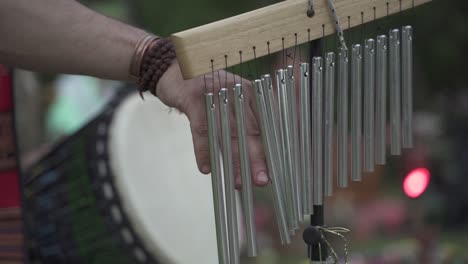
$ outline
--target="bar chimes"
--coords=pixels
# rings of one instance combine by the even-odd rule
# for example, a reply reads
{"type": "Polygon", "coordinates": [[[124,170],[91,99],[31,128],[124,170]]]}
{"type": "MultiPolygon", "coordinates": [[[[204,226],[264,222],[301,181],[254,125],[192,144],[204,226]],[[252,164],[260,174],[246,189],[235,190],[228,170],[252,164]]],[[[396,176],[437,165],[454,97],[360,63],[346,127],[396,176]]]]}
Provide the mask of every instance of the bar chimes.
{"type": "MultiPolygon", "coordinates": [[[[336,56],[334,52],[327,52],[324,58],[317,56],[312,58],[312,64],[300,62],[296,81],[294,64],[276,71],[276,83],[268,73],[254,80],[249,87],[253,92],[259,117],[262,139],[272,186],[273,199],[282,244],[289,244],[305,217],[314,213],[313,205],[323,205],[324,197],[332,195],[335,184],[340,188],[348,187],[348,171],[353,181],[361,181],[363,172],[373,172],[375,164],[385,164],[386,156],[386,94],[390,93],[391,154],[399,154],[402,147],[411,147],[412,141],[411,117],[412,113],[412,26],[405,26],[401,29],[390,29],[389,36],[381,35],[365,40],[363,45],[354,43],[349,51],[344,47],[340,47],[336,56]],[[335,94],[337,98],[337,180],[334,179],[335,109],[335,94]],[[348,144],[349,140],[351,161],[348,165],[348,144]]],[[[212,167],[214,200],[220,263],[239,263],[238,225],[237,221],[232,161],[229,108],[231,100],[234,106],[241,166],[243,209],[246,226],[247,252],[249,256],[256,256],[258,252],[254,216],[252,186],[245,120],[245,88],[240,83],[232,86],[234,97],[229,99],[227,88],[219,88],[219,105],[215,104],[213,93],[206,94],[206,102],[212,167]],[[221,138],[217,129],[218,124],[216,110],[218,106],[220,115],[221,138]],[[223,167],[219,162],[223,156],[223,167]],[[217,143],[222,141],[222,149],[217,143]]]]}
{"type": "MultiPolygon", "coordinates": [[[[266,49],[259,46],[264,39],[268,45],[268,53],[284,50],[286,40],[286,48],[319,38],[319,33],[328,34],[337,33],[340,45],[335,52],[323,50],[322,54],[313,54],[310,62],[292,60],[288,62],[274,72],[259,75],[250,83],[237,83],[232,87],[213,87],[219,100],[215,100],[215,93],[205,94],[212,173],[212,184],[219,258],[220,263],[240,263],[240,249],[238,233],[242,226],[237,221],[232,158],[231,122],[236,124],[242,185],[242,210],[244,218],[247,256],[256,256],[259,252],[256,236],[253,193],[246,127],[246,95],[253,95],[270,179],[272,196],[281,244],[289,244],[309,215],[323,214],[324,198],[333,195],[335,188],[347,188],[350,181],[362,181],[364,172],[373,172],[376,166],[385,164],[387,157],[386,138],[390,139],[389,154],[400,155],[402,148],[409,148],[413,146],[412,129],[413,72],[412,27],[406,26],[390,29],[388,34],[378,34],[359,43],[346,44],[339,20],[341,12],[355,16],[360,14],[363,22],[365,17],[363,11],[367,4],[362,1],[342,0],[337,11],[332,0],[323,0],[315,4],[315,14],[329,13],[333,20],[316,15],[316,19],[323,22],[323,33],[298,18],[291,22],[297,30],[307,28],[307,41],[301,34],[295,33],[295,44],[282,37],[282,45],[272,40],[272,35],[264,21],[266,12],[281,20],[289,17],[277,10],[301,14],[297,6],[303,6],[300,0],[290,0],[266,8],[261,12],[253,12],[202,27],[197,30],[178,33],[173,36],[179,55],[184,76],[189,77],[222,69],[220,60],[226,65],[236,65],[232,58],[233,51],[242,56],[240,62],[256,58],[259,53],[266,55],[266,49]],[[210,56],[204,47],[194,45],[189,41],[200,39],[202,35],[214,43],[227,44],[223,57],[212,55],[210,67],[193,63],[186,58],[190,55],[200,58],[210,56]],[[253,55],[239,50],[248,50],[249,46],[237,49],[228,42],[236,37],[247,40],[243,34],[248,29],[257,32],[259,39],[253,47],[253,55]],[[215,32],[223,28],[232,33],[228,37],[219,39],[215,32]],[[325,23],[335,30],[325,29],[325,23]],[[230,113],[230,106],[234,111],[234,118],[230,113]],[[252,93],[245,93],[246,89],[252,89],[252,93]],[[237,25],[226,29],[225,25],[237,25]],[[387,125],[390,132],[387,136],[387,125]]],[[[394,3],[375,1],[373,20],[397,12],[398,5],[394,3]]],[[[400,11],[425,3],[431,0],[403,1],[398,2],[400,11]]],[[[279,27],[276,38],[288,29],[279,27]]],[[[357,26],[356,20],[348,20],[348,26],[357,26]]],[[[323,258],[318,263],[328,263],[323,258]]],[[[219,49],[224,49],[224,45],[218,45],[219,49]]]]}
{"type": "MultiPolygon", "coordinates": [[[[411,115],[412,111],[412,27],[406,26],[401,29],[390,30],[389,36],[382,35],[364,41],[364,45],[354,44],[349,52],[345,47],[340,47],[336,57],[334,52],[327,52],[324,57],[312,57],[312,64],[300,63],[298,73],[299,97],[296,96],[296,80],[294,74],[294,64],[276,71],[276,87],[268,73],[253,81],[253,87],[265,154],[272,185],[273,200],[282,244],[288,244],[305,217],[313,213],[313,205],[322,205],[324,196],[332,196],[335,183],[342,189],[348,186],[348,171],[353,181],[361,181],[363,172],[373,172],[375,164],[386,164],[386,94],[390,93],[391,154],[400,154],[402,147],[412,147],[411,115]],[[333,172],[335,113],[335,93],[337,97],[337,178],[335,182],[333,172]],[[348,141],[351,141],[351,161],[348,165],[348,141]]],[[[234,105],[241,165],[243,209],[246,226],[247,252],[249,256],[256,256],[258,251],[256,238],[250,165],[246,135],[244,93],[240,83],[233,86],[234,98],[228,98],[228,91],[225,87],[219,90],[219,104],[222,149],[218,146],[219,138],[215,99],[212,93],[206,94],[206,102],[213,180],[213,187],[219,258],[220,263],[239,263],[238,228],[234,190],[229,112],[230,100],[234,105]],[[223,167],[220,163],[221,152],[223,157],[223,167]]]]}

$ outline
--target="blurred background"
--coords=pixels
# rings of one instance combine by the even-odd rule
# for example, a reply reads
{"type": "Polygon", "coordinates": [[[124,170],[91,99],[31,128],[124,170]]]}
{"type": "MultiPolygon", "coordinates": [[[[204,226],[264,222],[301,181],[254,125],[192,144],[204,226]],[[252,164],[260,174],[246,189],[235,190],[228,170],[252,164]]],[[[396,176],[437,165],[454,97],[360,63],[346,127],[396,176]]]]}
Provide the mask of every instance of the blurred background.
{"type": "MultiPolygon", "coordinates": [[[[466,72],[466,60],[468,56],[468,1],[452,0],[432,3],[404,14],[400,19],[413,24],[415,35],[414,127],[415,147],[410,150],[405,150],[401,156],[389,158],[386,166],[377,167],[375,173],[365,175],[362,183],[352,184],[351,188],[338,192],[326,202],[326,222],[328,226],[339,226],[348,228],[352,231],[347,238],[349,263],[468,263],[468,151],[468,76],[466,72]]],[[[62,75],[41,75],[27,71],[15,70],[15,86],[19,143],[23,167],[27,167],[57,141],[75,132],[99,112],[109,99],[122,87],[122,83],[80,76],[62,75]]],[[[90,0],[81,2],[96,11],[143,28],[162,36],[268,5],[276,2],[269,0],[240,0],[234,1],[190,0],[157,1],[151,0],[90,0]]],[[[305,263],[306,250],[301,236],[297,236],[292,246],[284,247],[280,245],[275,224],[273,208],[268,191],[256,188],[256,211],[259,236],[260,256],[254,259],[244,259],[242,263],[305,263]]],[[[335,243],[338,251],[342,248],[342,242],[338,239],[335,243]]],[[[388,23],[401,23],[397,21],[382,21],[382,28],[388,23]]]]}

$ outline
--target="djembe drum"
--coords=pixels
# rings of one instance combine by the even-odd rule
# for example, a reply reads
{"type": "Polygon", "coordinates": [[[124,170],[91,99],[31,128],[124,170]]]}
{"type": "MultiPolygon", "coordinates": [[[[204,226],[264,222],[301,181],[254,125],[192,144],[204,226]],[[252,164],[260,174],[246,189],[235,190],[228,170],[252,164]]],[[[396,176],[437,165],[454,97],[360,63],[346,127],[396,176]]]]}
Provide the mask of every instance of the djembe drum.
{"type": "Polygon", "coordinates": [[[24,211],[28,237],[28,249],[33,263],[191,263],[194,259],[198,263],[217,263],[216,239],[210,176],[199,176],[194,156],[188,122],[185,116],[175,113],[168,113],[168,109],[157,100],[147,95],[144,102],[137,93],[120,92],[101,114],[79,131],[54,147],[43,159],[29,169],[23,176],[24,211]]]}

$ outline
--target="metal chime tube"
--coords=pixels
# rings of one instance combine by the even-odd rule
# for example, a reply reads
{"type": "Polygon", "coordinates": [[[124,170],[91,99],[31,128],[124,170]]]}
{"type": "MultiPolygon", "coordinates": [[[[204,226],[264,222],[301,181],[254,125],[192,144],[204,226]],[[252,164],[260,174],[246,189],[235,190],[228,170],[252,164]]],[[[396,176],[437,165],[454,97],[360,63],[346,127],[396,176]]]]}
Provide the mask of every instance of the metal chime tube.
{"type": "Polygon", "coordinates": [[[412,118],[413,104],[412,100],[413,90],[413,72],[412,68],[413,62],[413,58],[412,39],[413,31],[411,26],[404,26],[402,29],[402,146],[405,148],[410,148],[413,146],[412,123],[412,118]]]}
{"type": "Polygon", "coordinates": [[[337,124],[338,144],[338,186],[342,188],[348,187],[348,113],[348,78],[349,66],[348,50],[344,48],[339,48],[337,60],[338,62],[338,74],[337,78],[338,94],[337,118],[338,120],[337,124]]]}
{"type": "Polygon", "coordinates": [[[376,155],[376,164],[383,165],[386,163],[386,110],[387,103],[386,105],[387,96],[386,98],[388,75],[387,73],[388,69],[388,52],[387,39],[386,35],[380,35],[377,37],[376,52],[376,121],[376,135],[375,133],[376,141],[376,149],[375,147],[376,155]]]}
{"type": "MultiPolygon", "coordinates": [[[[271,138],[273,145],[271,147],[274,163],[272,166],[276,166],[276,169],[278,173],[278,180],[282,189],[282,195],[283,203],[285,208],[285,212],[292,209],[288,197],[289,190],[287,187],[287,183],[289,180],[286,176],[290,174],[285,173],[285,160],[283,159],[281,135],[279,126],[277,122],[279,121],[276,115],[277,108],[276,110],[275,97],[271,77],[268,73],[262,76],[263,93],[265,98],[265,102],[267,111],[268,127],[271,138]]],[[[292,216],[292,210],[286,218],[290,217],[290,223],[293,223],[292,216]]]]}
{"type": "Polygon", "coordinates": [[[240,158],[240,162],[242,182],[242,186],[243,208],[246,227],[247,249],[247,253],[249,257],[253,257],[257,256],[257,245],[255,221],[253,200],[252,183],[250,166],[250,162],[247,143],[247,135],[245,121],[245,113],[244,96],[241,84],[236,84],[233,89],[234,91],[234,98],[237,129],[240,158]]]}
{"type": "Polygon", "coordinates": [[[294,176],[292,169],[292,162],[293,162],[291,154],[292,150],[292,145],[289,140],[290,140],[290,128],[289,124],[290,122],[288,92],[287,94],[286,80],[287,71],[280,68],[277,72],[278,97],[279,103],[280,125],[281,131],[282,155],[284,167],[283,187],[285,194],[287,207],[288,211],[288,226],[290,230],[294,230],[294,219],[295,215],[293,209],[295,205],[293,198],[294,192],[293,194],[294,188],[293,181],[292,179],[294,176]]]}
{"type": "Polygon", "coordinates": [[[294,175],[293,179],[294,189],[294,199],[295,205],[294,209],[296,216],[295,220],[297,224],[295,228],[299,228],[299,222],[303,221],[302,206],[302,192],[300,171],[301,167],[300,160],[299,131],[297,107],[297,96],[294,73],[294,67],[290,64],[287,68],[287,80],[286,85],[288,90],[291,121],[291,125],[290,123],[293,146],[292,150],[293,158],[293,171],[294,175]]]}
{"type": "Polygon", "coordinates": [[[205,96],[205,100],[208,126],[208,136],[210,151],[211,175],[214,209],[215,221],[217,238],[218,260],[220,264],[229,264],[228,244],[227,229],[226,223],[223,183],[223,176],[221,170],[218,132],[217,117],[213,93],[207,93],[205,96]]]}
{"type": "Polygon", "coordinates": [[[253,82],[257,108],[260,120],[260,126],[262,134],[262,139],[267,161],[268,168],[272,185],[273,199],[278,226],[281,240],[283,244],[289,244],[291,241],[289,234],[289,229],[286,220],[286,211],[283,202],[281,184],[277,167],[273,165],[274,162],[272,150],[273,143],[268,127],[268,118],[263,86],[261,80],[258,79],[253,82]]]}
{"type": "Polygon", "coordinates": [[[264,89],[264,93],[267,111],[269,127],[272,137],[273,142],[276,143],[273,147],[273,153],[275,158],[274,159],[277,166],[277,170],[281,176],[283,173],[283,162],[280,154],[281,152],[281,142],[278,125],[277,111],[275,101],[275,97],[271,77],[268,73],[262,76],[262,81],[264,89]]]}
{"type": "Polygon", "coordinates": [[[390,30],[389,51],[389,79],[390,101],[390,110],[391,132],[391,155],[401,155],[401,86],[401,66],[400,33],[398,29],[394,29],[390,30]]]}
{"type": "Polygon", "coordinates": [[[363,132],[364,136],[364,165],[365,171],[370,172],[374,172],[374,164],[375,158],[374,151],[375,111],[375,91],[375,39],[368,39],[365,41],[364,54],[364,128],[363,132]]]}
{"type": "Polygon", "coordinates": [[[334,93],[335,85],[335,52],[330,52],[326,54],[325,63],[325,88],[324,112],[325,110],[324,121],[324,191],[326,196],[332,196],[333,192],[333,187],[334,183],[333,178],[333,167],[334,131],[334,101],[335,91],[334,93]]]}
{"type": "Polygon", "coordinates": [[[356,44],[352,46],[351,63],[351,177],[353,181],[362,181],[361,154],[361,133],[362,109],[361,105],[362,87],[362,49],[360,44],[356,44]]]}
{"type": "Polygon", "coordinates": [[[238,235],[237,214],[233,167],[232,159],[231,132],[229,110],[228,90],[222,87],[219,91],[220,115],[221,122],[223,162],[224,176],[226,195],[226,207],[228,228],[229,246],[230,263],[238,264],[240,261],[239,242],[238,235]]]}
{"type": "Polygon", "coordinates": [[[302,187],[302,215],[313,214],[312,192],[311,156],[311,150],[310,105],[310,88],[309,63],[300,63],[300,120],[301,134],[300,132],[301,140],[301,165],[302,187]]]}
{"type": "Polygon", "coordinates": [[[323,148],[322,131],[323,127],[322,118],[323,113],[322,102],[323,76],[322,78],[322,57],[314,57],[312,60],[312,146],[313,156],[312,158],[314,186],[314,205],[323,205],[323,176],[322,169],[323,165],[322,161],[323,153],[323,148]]]}
{"type": "Polygon", "coordinates": [[[262,81],[267,112],[268,127],[273,143],[271,147],[274,162],[273,166],[276,166],[276,171],[277,169],[279,179],[277,180],[281,183],[282,189],[282,193],[283,203],[285,207],[285,211],[288,207],[287,192],[285,179],[284,166],[284,161],[282,155],[282,149],[281,140],[278,122],[279,121],[276,115],[277,111],[275,101],[275,97],[271,77],[268,73],[262,76],[262,81]]]}

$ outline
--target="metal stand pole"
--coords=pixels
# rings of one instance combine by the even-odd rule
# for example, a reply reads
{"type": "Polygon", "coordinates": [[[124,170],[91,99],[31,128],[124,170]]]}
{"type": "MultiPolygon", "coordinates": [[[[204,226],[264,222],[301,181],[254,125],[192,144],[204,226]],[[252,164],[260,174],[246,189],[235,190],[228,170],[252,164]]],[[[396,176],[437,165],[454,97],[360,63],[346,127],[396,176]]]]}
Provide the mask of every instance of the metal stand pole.
{"type": "Polygon", "coordinates": [[[328,247],[326,243],[322,239],[322,232],[316,227],[324,225],[324,205],[321,206],[314,206],[314,213],[311,217],[311,225],[304,230],[303,235],[303,239],[307,245],[307,253],[308,259],[313,263],[320,264],[327,263],[328,255],[328,247]]]}

